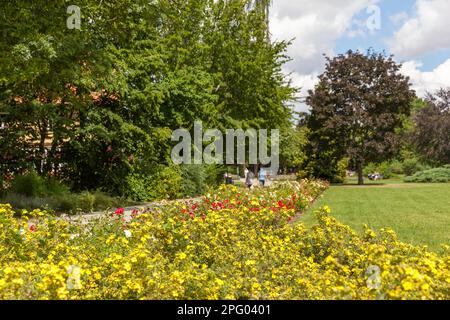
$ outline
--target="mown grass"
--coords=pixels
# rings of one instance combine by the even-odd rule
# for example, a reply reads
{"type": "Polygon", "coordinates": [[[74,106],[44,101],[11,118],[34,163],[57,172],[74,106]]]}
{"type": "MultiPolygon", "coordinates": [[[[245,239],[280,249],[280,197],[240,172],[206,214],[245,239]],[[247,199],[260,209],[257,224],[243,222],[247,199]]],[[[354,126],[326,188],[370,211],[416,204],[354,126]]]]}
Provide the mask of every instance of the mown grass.
{"type": "Polygon", "coordinates": [[[375,229],[389,227],[394,230],[402,241],[414,244],[427,245],[433,250],[438,250],[442,244],[450,245],[450,184],[405,184],[398,180],[394,179],[364,186],[349,185],[333,186],[324,193],[323,197],[314,204],[315,205],[298,220],[311,227],[315,221],[313,211],[324,205],[330,206],[334,217],[358,231],[362,231],[364,224],[375,229]]]}

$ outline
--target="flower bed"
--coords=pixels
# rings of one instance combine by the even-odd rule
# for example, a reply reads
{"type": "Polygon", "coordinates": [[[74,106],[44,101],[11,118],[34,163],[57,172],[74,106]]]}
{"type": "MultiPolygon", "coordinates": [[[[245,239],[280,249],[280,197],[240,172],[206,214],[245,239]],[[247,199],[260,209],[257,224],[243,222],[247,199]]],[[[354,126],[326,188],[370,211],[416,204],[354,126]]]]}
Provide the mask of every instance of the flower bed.
{"type": "Polygon", "coordinates": [[[38,209],[28,214],[38,223],[32,223],[25,217],[20,220],[14,218],[10,205],[0,205],[0,298],[5,299],[330,299],[372,299],[427,298],[448,299],[450,295],[450,256],[448,250],[440,254],[399,242],[392,231],[382,230],[379,235],[368,229],[363,235],[358,235],[332,218],[327,207],[317,212],[318,223],[313,229],[307,229],[301,224],[289,223],[290,219],[300,212],[326,188],[327,184],[311,181],[283,183],[273,188],[250,191],[233,187],[223,187],[217,193],[207,195],[200,201],[188,203],[176,203],[152,212],[134,213],[130,222],[123,218],[123,211],[86,224],[76,224],[52,217],[38,209]]]}

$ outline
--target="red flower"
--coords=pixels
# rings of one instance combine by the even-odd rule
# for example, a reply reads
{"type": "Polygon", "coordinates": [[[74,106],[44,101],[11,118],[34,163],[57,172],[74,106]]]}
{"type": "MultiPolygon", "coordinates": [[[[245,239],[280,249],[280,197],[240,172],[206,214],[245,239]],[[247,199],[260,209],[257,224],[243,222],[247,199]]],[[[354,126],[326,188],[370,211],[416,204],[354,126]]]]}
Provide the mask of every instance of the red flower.
{"type": "Polygon", "coordinates": [[[123,215],[125,210],[122,208],[117,208],[115,212],[116,215],[123,215]]]}
{"type": "Polygon", "coordinates": [[[278,201],[278,206],[281,208],[284,206],[282,201],[280,201],[282,200],[278,201]]]}
{"type": "Polygon", "coordinates": [[[36,232],[37,230],[36,224],[35,226],[34,224],[30,226],[29,229],[31,232],[36,232]]]}
{"type": "Polygon", "coordinates": [[[139,210],[135,209],[133,209],[132,214],[132,215],[136,215],[139,214],[139,210]]]}

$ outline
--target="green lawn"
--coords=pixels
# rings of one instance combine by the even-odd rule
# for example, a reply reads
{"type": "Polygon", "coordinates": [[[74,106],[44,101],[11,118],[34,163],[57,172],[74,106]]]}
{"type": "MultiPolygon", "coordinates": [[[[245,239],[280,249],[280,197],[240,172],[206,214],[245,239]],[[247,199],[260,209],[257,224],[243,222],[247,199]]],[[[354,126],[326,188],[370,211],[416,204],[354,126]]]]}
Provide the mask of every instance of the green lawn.
{"type": "Polygon", "coordinates": [[[450,184],[405,184],[398,180],[390,180],[378,185],[372,184],[364,186],[348,185],[330,187],[324,194],[306,214],[299,219],[308,226],[313,225],[315,221],[312,211],[323,205],[329,205],[332,210],[332,214],[340,221],[348,225],[357,231],[361,231],[364,223],[375,229],[390,227],[395,230],[402,241],[417,244],[424,244],[437,251],[442,243],[450,245],[450,184]]]}

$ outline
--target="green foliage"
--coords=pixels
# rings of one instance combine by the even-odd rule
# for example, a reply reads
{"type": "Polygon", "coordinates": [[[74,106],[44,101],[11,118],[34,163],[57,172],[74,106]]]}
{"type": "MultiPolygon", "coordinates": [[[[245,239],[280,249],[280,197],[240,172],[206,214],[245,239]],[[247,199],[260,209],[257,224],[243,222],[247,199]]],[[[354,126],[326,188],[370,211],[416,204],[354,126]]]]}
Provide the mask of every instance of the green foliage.
{"type": "Polygon", "coordinates": [[[183,165],[182,168],[182,179],[181,185],[182,191],[184,196],[192,197],[197,196],[206,192],[207,190],[217,186],[223,182],[223,175],[225,172],[225,168],[221,166],[211,165],[183,165]]]}
{"type": "Polygon", "coordinates": [[[405,182],[412,183],[445,183],[450,182],[450,164],[440,168],[436,168],[418,172],[412,176],[405,178],[405,182]]]}
{"type": "Polygon", "coordinates": [[[166,199],[174,199],[181,196],[181,189],[180,184],[182,179],[180,171],[175,167],[158,167],[154,173],[149,175],[135,174],[129,175],[126,179],[125,188],[123,192],[125,196],[137,201],[148,201],[166,199]]]}
{"type": "MultiPolygon", "coordinates": [[[[51,175],[67,182],[75,192],[100,189],[115,195],[127,195],[139,199],[172,198],[183,192],[174,186],[182,174],[170,170],[171,131],[183,127],[191,129],[195,120],[201,120],[209,128],[288,128],[292,114],[288,104],[297,90],[292,87],[281,70],[288,59],[285,54],[288,42],[269,42],[265,5],[250,6],[251,0],[215,1],[208,0],[176,1],[115,0],[111,5],[93,0],[80,0],[77,4],[82,10],[82,30],[68,30],[65,24],[67,1],[18,1],[3,3],[0,22],[0,111],[6,128],[0,132],[0,150],[1,174],[33,169],[41,176],[51,175]]],[[[187,194],[197,193],[216,180],[216,174],[192,175],[185,172],[183,176],[197,179],[189,187],[187,181],[183,187],[187,194]]],[[[301,141],[293,139],[293,145],[285,149],[286,164],[299,161],[301,141]]]]}
{"type": "Polygon", "coordinates": [[[191,197],[198,195],[204,192],[206,175],[203,169],[203,166],[199,165],[186,165],[182,167],[182,176],[183,178],[181,187],[184,194],[191,197]]]}
{"type": "Polygon", "coordinates": [[[92,193],[95,198],[94,206],[95,210],[100,210],[100,211],[121,206],[121,203],[123,206],[123,202],[116,198],[114,198],[103,192],[99,191],[97,191],[92,192],[92,193]]]}
{"type": "Polygon", "coordinates": [[[384,179],[389,179],[395,177],[396,175],[400,175],[404,174],[408,176],[412,175],[419,171],[427,170],[427,166],[423,165],[417,158],[414,157],[405,159],[402,163],[400,160],[386,161],[378,164],[376,163],[369,163],[364,169],[364,175],[367,176],[368,174],[379,173],[383,175],[384,179]]]}
{"type": "MultiPolygon", "coordinates": [[[[329,149],[327,151],[314,153],[310,153],[314,147],[310,144],[308,147],[308,156],[306,160],[302,166],[302,169],[298,171],[297,175],[300,179],[307,178],[311,178],[320,177],[321,179],[329,181],[335,183],[342,183],[345,178],[343,171],[343,165],[345,162],[335,153],[329,149]]],[[[319,147],[322,151],[321,147],[319,147]]]]}
{"type": "Polygon", "coordinates": [[[13,180],[11,190],[14,193],[30,197],[42,196],[47,194],[46,185],[46,181],[36,173],[33,171],[24,175],[18,176],[13,180]]]}
{"type": "Polygon", "coordinates": [[[95,198],[95,196],[89,192],[85,191],[77,195],[77,209],[81,209],[82,212],[90,212],[94,210],[95,198]]]}
{"type": "Polygon", "coordinates": [[[306,159],[305,149],[308,142],[307,137],[307,128],[301,127],[292,128],[292,126],[285,127],[287,128],[282,128],[281,132],[280,147],[280,167],[283,169],[294,167],[299,167],[303,164],[306,159]]]}
{"type": "Polygon", "coordinates": [[[73,214],[79,212],[90,212],[94,210],[102,210],[119,205],[119,201],[99,191],[92,193],[85,191],[78,193],[71,192],[68,186],[53,178],[49,179],[45,179],[41,177],[36,173],[32,171],[24,175],[17,176],[13,181],[11,187],[6,192],[1,199],[2,202],[9,203],[16,209],[25,209],[29,210],[35,208],[48,209],[53,210],[59,213],[66,213],[73,214]]]}
{"type": "Polygon", "coordinates": [[[423,171],[427,169],[427,167],[420,162],[417,158],[415,158],[405,159],[402,165],[403,169],[403,173],[408,176],[411,176],[420,171],[423,171]]]}
{"type": "Polygon", "coordinates": [[[25,195],[12,192],[7,192],[1,199],[1,203],[7,203],[11,204],[13,208],[18,209],[24,209],[31,210],[34,208],[43,208],[47,209],[49,208],[53,208],[58,201],[54,199],[46,197],[30,197],[25,195]]]}
{"type": "Polygon", "coordinates": [[[423,162],[436,166],[444,165],[450,163],[450,88],[442,88],[433,94],[428,94],[425,106],[417,111],[413,118],[414,126],[410,135],[410,142],[419,154],[423,162]]]}
{"type": "Polygon", "coordinates": [[[370,174],[378,173],[382,175],[384,179],[388,179],[392,178],[395,173],[393,172],[399,170],[401,172],[396,174],[401,174],[402,169],[397,162],[393,163],[384,161],[386,162],[378,163],[380,164],[372,163],[368,164],[364,169],[364,174],[366,177],[369,173],[370,174]]]}
{"type": "Polygon", "coordinates": [[[347,171],[349,167],[350,161],[350,159],[349,158],[345,158],[341,160],[340,160],[337,165],[337,172],[336,174],[331,181],[333,183],[344,183],[347,177],[347,171]]]}
{"type": "Polygon", "coordinates": [[[307,119],[307,125],[310,130],[309,136],[310,144],[308,156],[317,155],[309,165],[314,168],[313,172],[319,177],[326,178],[335,170],[339,160],[345,157],[349,157],[358,174],[359,184],[363,184],[363,166],[371,162],[381,162],[392,158],[398,151],[400,143],[397,131],[403,127],[405,118],[410,115],[411,103],[416,96],[410,87],[408,79],[399,72],[400,66],[390,57],[369,50],[367,54],[350,51],[333,58],[327,58],[326,70],[319,78],[319,84],[310,92],[306,102],[311,108],[311,114],[307,119]],[[319,172],[325,170],[319,166],[326,166],[326,172],[319,172]]]}

